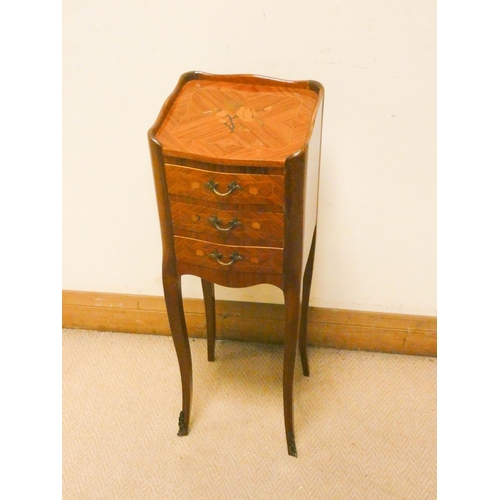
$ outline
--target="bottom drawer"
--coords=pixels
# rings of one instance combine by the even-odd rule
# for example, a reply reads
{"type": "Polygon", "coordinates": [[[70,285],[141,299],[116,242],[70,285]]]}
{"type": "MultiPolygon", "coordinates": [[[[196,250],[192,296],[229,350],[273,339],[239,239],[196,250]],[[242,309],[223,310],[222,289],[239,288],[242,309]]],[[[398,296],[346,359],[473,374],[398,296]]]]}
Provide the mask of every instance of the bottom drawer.
{"type": "Polygon", "coordinates": [[[283,269],[283,248],[266,247],[223,245],[190,238],[175,236],[174,243],[177,262],[178,261],[225,271],[230,272],[265,273],[281,274],[283,269]]]}

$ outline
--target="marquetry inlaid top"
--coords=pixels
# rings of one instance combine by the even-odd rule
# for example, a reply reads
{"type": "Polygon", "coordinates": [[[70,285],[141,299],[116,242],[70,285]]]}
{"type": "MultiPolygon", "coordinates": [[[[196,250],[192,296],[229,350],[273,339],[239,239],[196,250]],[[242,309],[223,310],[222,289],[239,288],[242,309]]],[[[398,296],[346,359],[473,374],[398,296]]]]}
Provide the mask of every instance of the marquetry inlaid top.
{"type": "Polygon", "coordinates": [[[307,139],[318,97],[317,93],[306,88],[254,84],[207,80],[191,80],[184,84],[170,110],[155,136],[165,150],[175,153],[229,160],[265,161],[283,163],[287,157],[303,147],[307,139]]]}

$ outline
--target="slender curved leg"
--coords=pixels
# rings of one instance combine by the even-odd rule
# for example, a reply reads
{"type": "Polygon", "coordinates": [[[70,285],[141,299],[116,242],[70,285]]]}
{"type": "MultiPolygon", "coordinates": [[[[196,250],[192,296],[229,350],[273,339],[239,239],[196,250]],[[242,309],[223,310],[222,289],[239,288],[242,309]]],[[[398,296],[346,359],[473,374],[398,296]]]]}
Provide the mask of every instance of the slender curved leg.
{"type": "Polygon", "coordinates": [[[289,456],[290,455],[297,457],[297,451],[295,443],[294,432],[293,397],[293,387],[294,369],[296,356],[299,327],[300,311],[300,286],[289,291],[285,292],[285,338],[284,353],[283,376],[283,388],[284,414],[286,437],[289,456]]]}
{"type": "Polygon", "coordinates": [[[190,413],[192,394],[192,364],[191,355],[188,337],[182,300],[180,277],[164,276],[164,292],[166,305],[170,326],[180,368],[182,388],[182,410],[179,416],[179,428],[178,435],[183,436],[188,434],[190,413]]]}
{"type": "Polygon", "coordinates": [[[208,361],[214,361],[215,355],[216,322],[215,321],[215,307],[214,284],[208,280],[201,279],[202,285],[206,317],[207,333],[207,341],[208,361]]]}
{"type": "Polygon", "coordinates": [[[307,355],[307,329],[308,309],[314,261],[316,238],[316,229],[315,229],[312,240],[309,254],[304,273],[303,282],[303,290],[301,310],[301,319],[299,337],[299,347],[303,372],[304,376],[309,376],[309,367],[307,355]]]}

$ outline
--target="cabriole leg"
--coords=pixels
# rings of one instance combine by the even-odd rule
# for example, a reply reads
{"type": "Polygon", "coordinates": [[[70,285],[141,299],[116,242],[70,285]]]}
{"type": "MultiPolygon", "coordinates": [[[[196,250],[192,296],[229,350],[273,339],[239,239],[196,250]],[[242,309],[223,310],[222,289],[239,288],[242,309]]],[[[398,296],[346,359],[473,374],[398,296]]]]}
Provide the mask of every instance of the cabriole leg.
{"type": "Polygon", "coordinates": [[[182,410],[179,416],[179,426],[178,435],[183,436],[188,434],[190,413],[192,394],[192,363],[189,343],[182,300],[180,277],[164,277],[164,292],[167,311],[173,339],[180,369],[182,388],[182,410]]]}
{"type": "Polygon", "coordinates": [[[207,334],[207,349],[208,361],[214,361],[215,355],[216,322],[215,317],[215,305],[214,284],[211,282],[201,278],[206,316],[207,334]]]}
{"type": "Polygon", "coordinates": [[[307,329],[308,309],[310,297],[310,293],[312,278],[314,261],[316,238],[316,229],[315,229],[312,240],[309,254],[304,273],[303,282],[303,290],[301,310],[301,318],[299,338],[299,347],[303,372],[304,376],[309,376],[309,367],[307,355],[307,329]]]}
{"type": "Polygon", "coordinates": [[[296,356],[299,327],[300,309],[300,288],[285,292],[285,338],[284,353],[283,376],[283,389],[284,415],[286,436],[288,451],[289,455],[297,456],[294,433],[293,391],[294,368],[296,356]]]}

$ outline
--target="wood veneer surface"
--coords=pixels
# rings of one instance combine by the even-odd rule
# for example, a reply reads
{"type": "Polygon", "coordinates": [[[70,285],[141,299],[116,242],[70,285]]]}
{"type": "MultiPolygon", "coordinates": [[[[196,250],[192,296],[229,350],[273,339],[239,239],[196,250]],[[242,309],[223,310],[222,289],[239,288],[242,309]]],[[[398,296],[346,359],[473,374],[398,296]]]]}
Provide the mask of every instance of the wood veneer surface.
{"type": "Polygon", "coordinates": [[[227,160],[283,162],[288,156],[300,150],[306,142],[312,118],[319,95],[311,89],[276,85],[263,85],[198,79],[189,81],[183,85],[171,109],[155,135],[165,151],[186,153],[198,156],[227,160]]]}
{"type": "Polygon", "coordinates": [[[192,232],[198,239],[202,234],[204,239],[210,238],[209,241],[232,244],[283,247],[284,235],[284,214],[272,212],[243,212],[236,210],[224,210],[176,201],[171,201],[170,205],[174,234],[182,236],[191,236],[187,232],[192,232]],[[235,219],[239,222],[232,229],[225,231],[217,231],[209,220],[215,217],[221,221],[222,226],[230,226],[235,219]]]}
{"type": "Polygon", "coordinates": [[[249,246],[243,246],[219,244],[185,237],[175,236],[174,241],[177,261],[216,269],[220,271],[224,271],[227,275],[227,282],[226,286],[232,286],[232,273],[281,273],[283,270],[283,250],[280,248],[249,246]],[[209,255],[215,251],[219,252],[221,256],[220,258],[223,262],[227,262],[231,260],[231,256],[236,252],[241,256],[241,260],[236,261],[233,265],[222,266],[214,258],[209,255]]]}
{"type": "Polygon", "coordinates": [[[283,176],[274,175],[218,173],[174,165],[166,165],[166,177],[169,193],[198,200],[229,204],[250,204],[254,205],[263,204],[273,204],[279,206],[276,211],[281,210],[285,197],[285,190],[283,176]],[[206,184],[211,180],[217,183],[219,189],[223,192],[227,192],[230,184],[235,181],[239,187],[228,196],[220,197],[211,190],[206,188],[206,184]]]}

